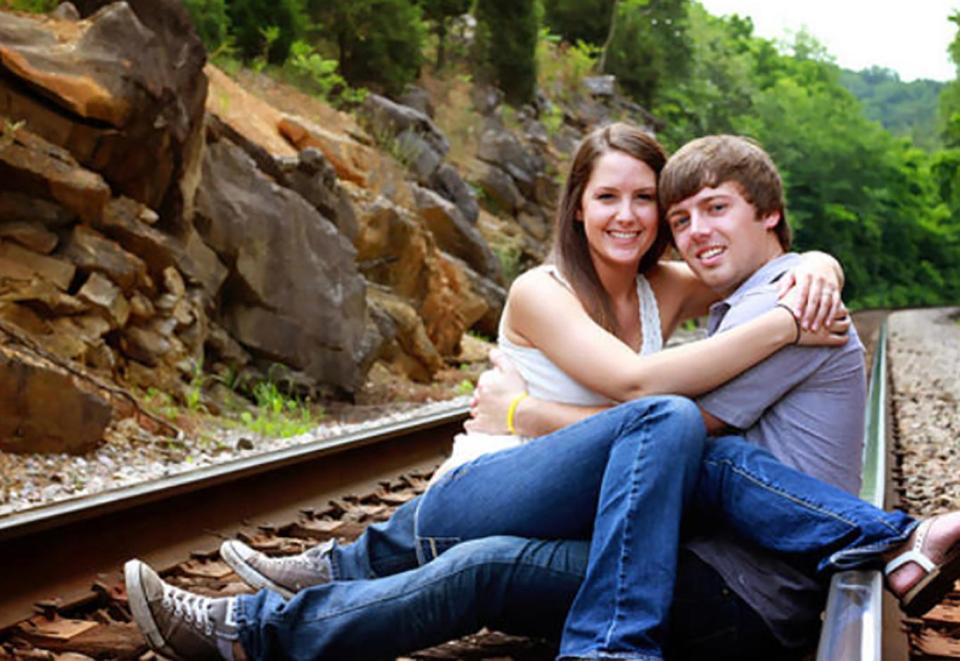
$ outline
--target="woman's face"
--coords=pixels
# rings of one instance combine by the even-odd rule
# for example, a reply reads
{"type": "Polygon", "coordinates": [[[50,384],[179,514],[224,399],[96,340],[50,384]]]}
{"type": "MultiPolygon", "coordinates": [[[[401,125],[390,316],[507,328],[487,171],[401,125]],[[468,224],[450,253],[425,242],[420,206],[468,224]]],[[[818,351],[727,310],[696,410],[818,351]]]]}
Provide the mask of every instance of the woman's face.
{"type": "Polygon", "coordinates": [[[592,259],[613,266],[629,266],[634,269],[655,240],[658,227],[658,214],[656,198],[657,177],[653,170],[645,163],[623,152],[609,150],[597,160],[582,196],[578,218],[583,224],[592,259]]]}

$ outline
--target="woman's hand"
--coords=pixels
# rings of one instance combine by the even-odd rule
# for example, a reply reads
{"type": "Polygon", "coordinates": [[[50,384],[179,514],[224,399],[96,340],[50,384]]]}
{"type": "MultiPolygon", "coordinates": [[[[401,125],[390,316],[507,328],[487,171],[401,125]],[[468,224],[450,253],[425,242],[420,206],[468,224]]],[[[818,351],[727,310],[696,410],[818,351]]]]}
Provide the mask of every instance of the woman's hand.
{"type": "Polygon", "coordinates": [[[526,392],[527,384],[515,366],[498,349],[493,349],[489,356],[494,366],[481,374],[470,403],[470,418],[464,425],[466,431],[493,434],[509,434],[507,427],[507,414],[510,404],[514,398],[526,392]]]}
{"type": "Polygon", "coordinates": [[[840,295],[843,284],[842,273],[837,262],[831,257],[805,259],[793,269],[785,274],[777,283],[778,297],[790,306],[802,330],[817,331],[832,320],[842,316],[839,312],[843,304],[840,295]],[[793,295],[789,303],[786,299],[788,293],[793,295]]]}
{"type": "Polygon", "coordinates": [[[800,320],[794,311],[794,305],[789,302],[792,297],[800,294],[791,293],[786,302],[782,302],[778,305],[792,316],[797,330],[797,337],[794,344],[804,346],[841,346],[847,342],[851,322],[848,311],[841,302],[835,316],[828,320],[825,325],[816,330],[802,328],[800,320]]]}

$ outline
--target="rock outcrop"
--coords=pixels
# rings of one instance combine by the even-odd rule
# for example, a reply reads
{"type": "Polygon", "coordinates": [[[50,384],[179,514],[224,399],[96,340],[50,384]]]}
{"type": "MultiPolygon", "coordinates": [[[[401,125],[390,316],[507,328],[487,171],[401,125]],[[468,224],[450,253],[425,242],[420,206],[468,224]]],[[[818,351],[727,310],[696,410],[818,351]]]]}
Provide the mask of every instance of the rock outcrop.
{"type": "Polygon", "coordinates": [[[208,145],[203,170],[203,184],[197,195],[197,226],[204,240],[231,269],[220,313],[228,331],[253,353],[294,367],[317,381],[352,391],[358,384],[357,352],[364,325],[364,284],[357,271],[354,248],[335,226],[299,195],[261,175],[252,160],[240,148],[224,140],[208,145]]]}

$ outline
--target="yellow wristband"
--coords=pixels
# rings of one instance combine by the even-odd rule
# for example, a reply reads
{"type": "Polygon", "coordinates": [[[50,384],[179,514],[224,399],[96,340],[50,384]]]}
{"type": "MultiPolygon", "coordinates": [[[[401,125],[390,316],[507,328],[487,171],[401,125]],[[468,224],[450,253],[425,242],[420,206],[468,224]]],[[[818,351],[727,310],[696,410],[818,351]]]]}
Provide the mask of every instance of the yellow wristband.
{"type": "Polygon", "coordinates": [[[515,416],[519,403],[529,395],[526,391],[514,397],[510,402],[507,413],[506,424],[508,430],[510,434],[516,435],[517,433],[514,423],[515,423],[515,416]]]}

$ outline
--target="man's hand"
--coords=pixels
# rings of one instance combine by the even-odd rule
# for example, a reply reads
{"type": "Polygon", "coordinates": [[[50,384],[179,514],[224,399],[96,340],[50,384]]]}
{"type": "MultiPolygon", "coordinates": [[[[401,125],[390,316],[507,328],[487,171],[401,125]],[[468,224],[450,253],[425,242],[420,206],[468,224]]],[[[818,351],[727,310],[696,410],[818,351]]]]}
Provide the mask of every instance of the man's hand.
{"type": "Polygon", "coordinates": [[[470,405],[470,419],[464,425],[466,431],[493,434],[509,434],[507,427],[507,412],[512,399],[527,391],[527,384],[515,366],[496,348],[489,353],[493,367],[481,374],[474,392],[470,405]]]}

